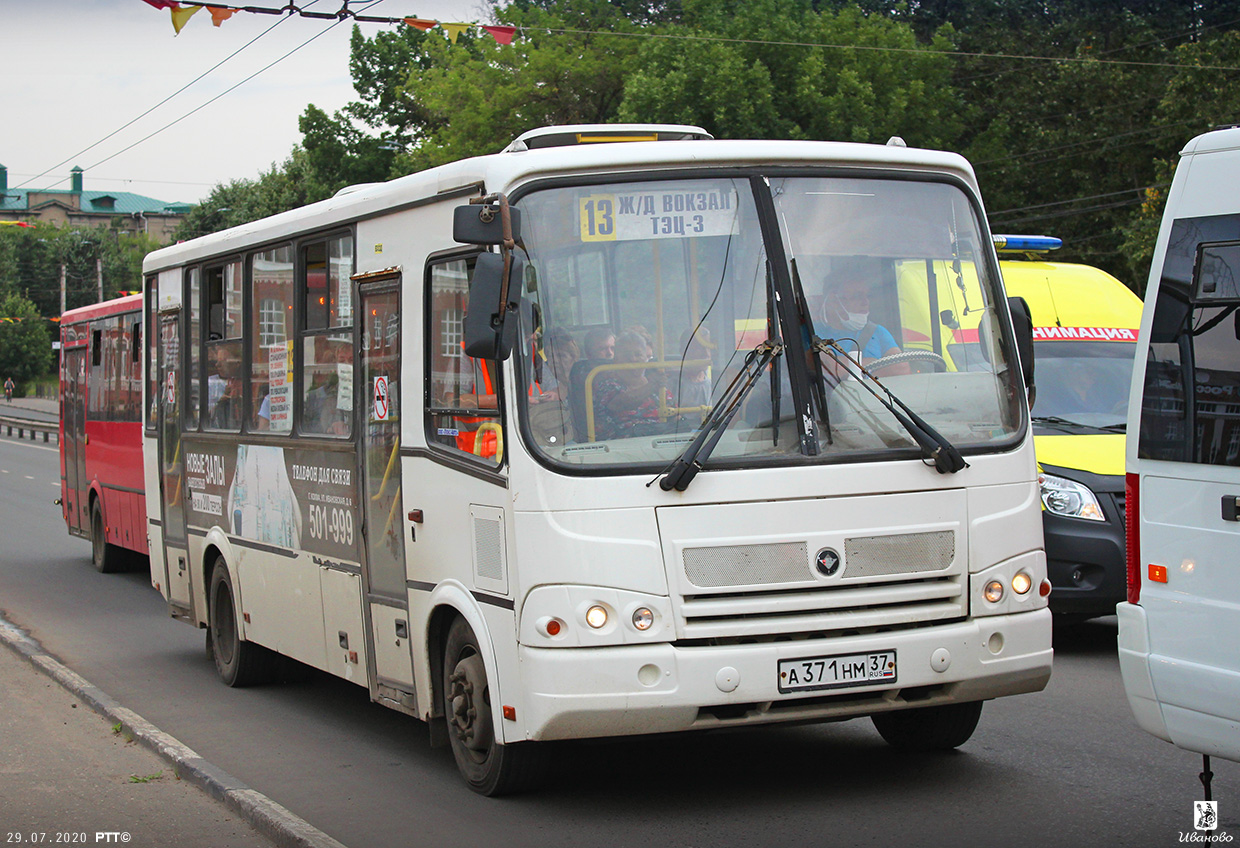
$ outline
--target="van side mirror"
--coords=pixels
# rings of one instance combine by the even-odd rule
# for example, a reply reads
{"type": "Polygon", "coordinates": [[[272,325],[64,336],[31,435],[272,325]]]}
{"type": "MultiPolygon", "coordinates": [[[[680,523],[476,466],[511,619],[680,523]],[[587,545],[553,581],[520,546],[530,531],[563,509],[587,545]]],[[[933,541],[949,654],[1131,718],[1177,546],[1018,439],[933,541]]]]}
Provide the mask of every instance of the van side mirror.
{"type": "Polygon", "coordinates": [[[505,240],[503,225],[503,209],[507,208],[510,221],[511,233],[508,237],[514,241],[520,240],[520,210],[503,204],[471,203],[466,206],[459,206],[454,209],[453,226],[453,240],[463,243],[482,245],[502,245],[505,240]]]}
{"type": "Polygon", "coordinates": [[[466,355],[478,359],[506,360],[513,349],[518,325],[517,314],[520,285],[524,272],[524,260],[512,255],[507,286],[504,279],[504,257],[493,252],[478,255],[470,285],[468,309],[464,321],[464,350],[466,355]]]}
{"type": "Polygon", "coordinates": [[[1035,381],[1033,334],[1033,322],[1027,302],[1021,297],[1008,297],[1007,301],[1012,319],[1017,351],[1020,360],[1023,379],[1030,396],[1030,405],[1032,405],[1035,381]]]}

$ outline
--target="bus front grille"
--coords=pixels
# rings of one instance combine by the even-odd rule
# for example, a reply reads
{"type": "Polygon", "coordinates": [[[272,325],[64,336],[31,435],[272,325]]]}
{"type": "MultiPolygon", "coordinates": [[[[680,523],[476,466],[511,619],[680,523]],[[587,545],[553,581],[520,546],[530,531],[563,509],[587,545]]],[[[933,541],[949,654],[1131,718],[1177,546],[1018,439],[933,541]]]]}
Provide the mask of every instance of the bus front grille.
{"type": "Polygon", "coordinates": [[[967,613],[967,575],[963,558],[957,558],[956,534],[949,530],[844,538],[837,569],[819,563],[821,553],[805,543],[789,542],[766,544],[685,547],[682,551],[682,579],[678,621],[681,639],[758,639],[808,633],[835,633],[867,629],[917,626],[930,622],[963,618],[967,613]]]}

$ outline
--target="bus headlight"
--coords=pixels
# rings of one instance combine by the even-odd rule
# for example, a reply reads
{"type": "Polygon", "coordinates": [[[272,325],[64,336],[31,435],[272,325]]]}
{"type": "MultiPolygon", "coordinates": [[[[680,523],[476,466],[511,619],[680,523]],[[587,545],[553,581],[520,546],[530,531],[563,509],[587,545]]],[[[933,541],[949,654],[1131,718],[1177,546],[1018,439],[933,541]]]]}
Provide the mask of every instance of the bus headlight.
{"type": "Polygon", "coordinates": [[[1055,515],[1097,521],[1104,521],[1105,517],[1094,493],[1087,487],[1074,481],[1051,474],[1041,473],[1038,478],[1040,487],[1042,504],[1047,511],[1055,515]]]}
{"type": "Polygon", "coordinates": [[[585,618],[587,624],[591,627],[597,630],[605,627],[608,621],[608,613],[605,607],[597,604],[592,606],[586,611],[585,618]]]}
{"type": "Polygon", "coordinates": [[[1016,574],[1012,581],[1012,589],[1018,595],[1025,595],[1032,587],[1032,579],[1028,573],[1021,571],[1016,574]]]}
{"type": "Polygon", "coordinates": [[[644,607],[640,607],[632,613],[632,622],[634,627],[640,631],[648,631],[654,622],[654,613],[648,608],[644,607]]]}
{"type": "Polygon", "coordinates": [[[1002,583],[997,580],[992,580],[986,584],[984,591],[984,596],[987,601],[991,603],[997,603],[1002,600],[1004,593],[1004,588],[1002,583]]]}

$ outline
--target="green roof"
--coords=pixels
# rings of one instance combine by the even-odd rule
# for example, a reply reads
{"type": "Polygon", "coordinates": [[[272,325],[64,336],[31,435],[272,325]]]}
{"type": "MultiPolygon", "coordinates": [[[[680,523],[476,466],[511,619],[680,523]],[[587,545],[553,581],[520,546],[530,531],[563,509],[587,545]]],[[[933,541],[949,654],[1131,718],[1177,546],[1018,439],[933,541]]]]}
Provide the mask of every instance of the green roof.
{"type": "Polygon", "coordinates": [[[75,192],[68,190],[36,191],[8,189],[0,197],[0,212],[22,212],[31,211],[28,206],[30,193],[49,197],[64,196],[67,205],[71,205],[71,196],[81,194],[81,213],[98,214],[132,214],[136,213],[161,214],[186,214],[194,204],[164,201],[128,192],[90,191],[75,192]]]}

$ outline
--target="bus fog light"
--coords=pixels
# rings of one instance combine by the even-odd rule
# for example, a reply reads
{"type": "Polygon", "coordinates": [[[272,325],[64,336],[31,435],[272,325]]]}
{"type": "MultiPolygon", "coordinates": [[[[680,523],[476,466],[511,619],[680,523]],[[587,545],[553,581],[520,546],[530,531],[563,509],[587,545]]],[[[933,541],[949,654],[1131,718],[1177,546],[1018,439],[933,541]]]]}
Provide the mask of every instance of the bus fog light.
{"type": "Polygon", "coordinates": [[[1004,592],[1003,584],[997,580],[993,580],[986,584],[984,591],[984,596],[987,601],[991,603],[997,603],[1003,598],[1004,592]]]}
{"type": "Polygon", "coordinates": [[[595,604],[588,609],[585,616],[586,623],[591,627],[595,629],[600,629],[607,625],[608,619],[608,613],[605,607],[595,604]]]}
{"type": "Polygon", "coordinates": [[[644,607],[640,607],[633,612],[632,619],[633,626],[640,631],[645,631],[650,629],[654,622],[654,613],[648,608],[644,607]]]}
{"type": "Polygon", "coordinates": [[[1030,576],[1026,572],[1022,571],[1016,574],[1012,581],[1012,588],[1015,593],[1019,595],[1024,595],[1029,592],[1032,587],[1032,581],[1030,576]]]}

